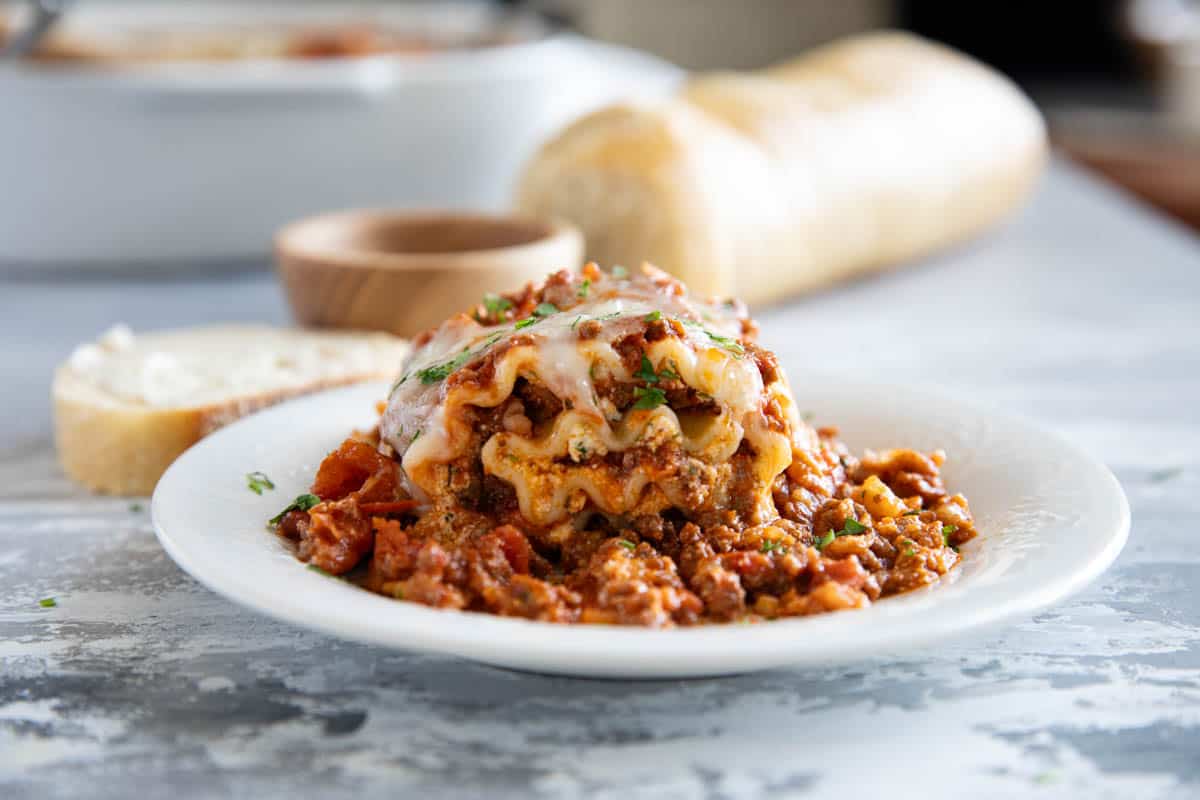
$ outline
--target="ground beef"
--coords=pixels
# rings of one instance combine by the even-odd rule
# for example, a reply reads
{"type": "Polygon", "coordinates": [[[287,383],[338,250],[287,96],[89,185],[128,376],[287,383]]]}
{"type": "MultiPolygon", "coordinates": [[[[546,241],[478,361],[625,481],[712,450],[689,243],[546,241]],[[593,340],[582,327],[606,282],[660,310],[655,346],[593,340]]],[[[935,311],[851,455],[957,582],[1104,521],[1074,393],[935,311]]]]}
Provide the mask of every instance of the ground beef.
{"type": "MultiPolygon", "coordinates": [[[[450,491],[437,506],[417,513],[399,486],[396,462],[366,441],[351,438],[324,460],[312,489],[323,501],[307,511],[291,511],[280,517],[278,533],[296,542],[298,556],[331,573],[349,576],[374,592],[425,605],[561,623],[598,623],[662,627],[800,616],[863,607],[880,598],[935,583],[961,560],[956,548],[976,535],[966,499],[946,493],[940,473],[943,454],[898,450],[852,458],[830,430],[822,430],[817,450],[795,452],[793,463],[774,485],[775,515],[738,506],[739,486],[750,484],[753,455],[745,445],[732,457],[731,507],[691,518],[678,508],[619,519],[585,511],[565,533],[527,528],[511,487],[467,459],[438,467],[450,491]]],[[[514,395],[519,408],[475,409],[471,427],[483,438],[504,427],[506,415],[526,414],[535,419],[558,412],[552,399],[528,381],[514,395]]],[[[606,456],[600,462],[621,470],[678,470],[678,451],[636,449],[606,456]]],[[[764,359],[759,368],[768,374],[772,362],[764,359]]]]}

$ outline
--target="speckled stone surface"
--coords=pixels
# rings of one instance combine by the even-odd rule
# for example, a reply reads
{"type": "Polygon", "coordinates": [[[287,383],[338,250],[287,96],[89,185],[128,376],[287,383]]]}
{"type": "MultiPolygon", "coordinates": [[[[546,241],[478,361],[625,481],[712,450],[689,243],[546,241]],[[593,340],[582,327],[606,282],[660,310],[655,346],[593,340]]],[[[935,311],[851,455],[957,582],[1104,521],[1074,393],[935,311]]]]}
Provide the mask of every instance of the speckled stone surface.
{"type": "Polygon", "coordinates": [[[1134,519],[1131,541],[1117,564],[1083,593],[1035,616],[911,657],[713,680],[646,682],[584,681],[507,672],[448,658],[381,651],[275,624],[219,599],[179,571],[156,544],[143,501],[85,496],[61,478],[53,462],[47,395],[51,369],[75,344],[121,319],[142,328],[218,320],[284,320],[282,299],[268,274],[151,280],[0,281],[0,683],[0,798],[130,797],[527,798],[971,797],[1194,798],[1200,790],[1200,241],[1065,166],[1056,163],[1032,206],[1004,231],[922,266],[763,313],[764,340],[788,362],[855,371],[940,389],[1032,416],[1106,460],[1128,491],[1134,519]]]}

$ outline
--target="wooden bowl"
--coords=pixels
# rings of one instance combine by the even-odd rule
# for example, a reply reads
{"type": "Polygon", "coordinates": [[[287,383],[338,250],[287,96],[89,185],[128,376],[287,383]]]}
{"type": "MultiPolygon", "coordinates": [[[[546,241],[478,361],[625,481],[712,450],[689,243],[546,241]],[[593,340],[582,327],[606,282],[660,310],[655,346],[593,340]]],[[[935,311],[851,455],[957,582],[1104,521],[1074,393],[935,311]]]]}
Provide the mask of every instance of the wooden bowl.
{"type": "Polygon", "coordinates": [[[379,211],[348,211],[309,218],[287,225],[276,234],[275,247],[278,272],[294,315],[300,323],[311,326],[379,330],[410,337],[477,303],[485,292],[514,291],[530,280],[541,280],[556,269],[580,267],[583,255],[583,238],[577,229],[565,223],[527,218],[451,212],[427,213],[379,211]]]}

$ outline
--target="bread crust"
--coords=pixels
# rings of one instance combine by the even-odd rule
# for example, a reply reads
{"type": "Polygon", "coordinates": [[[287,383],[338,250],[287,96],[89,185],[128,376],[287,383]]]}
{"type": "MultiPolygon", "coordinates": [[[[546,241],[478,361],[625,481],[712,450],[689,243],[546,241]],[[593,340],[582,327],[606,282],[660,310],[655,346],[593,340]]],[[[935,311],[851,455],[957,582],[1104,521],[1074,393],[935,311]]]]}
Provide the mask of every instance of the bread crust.
{"type": "Polygon", "coordinates": [[[517,206],[530,214],[563,217],[584,231],[588,257],[606,264],[651,262],[677,275],[700,293],[737,295],[753,303],[766,303],[904,263],[977,235],[1015,210],[1033,188],[1046,160],[1045,125],[1033,104],[1003,76],[962,54],[906,33],[886,32],[852,37],[759,73],[721,73],[693,78],[676,97],[656,104],[607,108],[578,120],[546,145],[527,167],[518,187],[517,206]]]}
{"type": "Polygon", "coordinates": [[[95,492],[118,495],[145,496],[151,494],[158,480],[175,459],[204,436],[245,415],[294,397],[369,380],[391,378],[391,373],[375,372],[335,379],[315,381],[305,386],[235,398],[225,402],[191,408],[156,408],[121,402],[98,392],[65,365],[58,368],[53,381],[54,435],[60,464],[68,476],[95,492]]]}

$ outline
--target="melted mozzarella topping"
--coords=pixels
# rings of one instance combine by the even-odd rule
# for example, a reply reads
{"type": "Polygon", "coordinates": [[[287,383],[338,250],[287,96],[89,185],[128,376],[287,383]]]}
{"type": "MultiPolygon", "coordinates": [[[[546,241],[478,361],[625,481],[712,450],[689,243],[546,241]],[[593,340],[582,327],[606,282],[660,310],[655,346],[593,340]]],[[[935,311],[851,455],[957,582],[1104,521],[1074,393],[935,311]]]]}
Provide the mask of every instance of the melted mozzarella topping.
{"type": "MultiPolygon", "coordinates": [[[[507,400],[518,377],[533,379],[557,396],[567,409],[552,433],[525,447],[525,456],[549,459],[573,455],[581,441],[589,453],[621,450],[646,439],[643,430],[664,416],[689,451],[704,448],[689,440],[673,410],[665,407],[621,414],[596,394],[593,376],[604,374],[621,383],[635,380],[612,345],[622,338],[644,329],[648,318],[657,314],[679,320],[685,327],[682,341],[672,337],[648,344],[644,351],[656,368],[669,363],[685,384],[713,397],[723,408],[722,418],[737,440],[720,447],[720,457],[728,459],[744,432],[753,439],[768,434],[761,410],[764,394],[762,379],[753,360],[742,356],[737,340],[741,324],[727,309],[666,292],[646,276],[619,280],[609,277],[594,282],[582,303],[532,322],[485,326],[462,314],[444,323],[424,345],[414,351],[392,393],[381,426],[382,435],[401,457],[411,489],[419,496],[432,488],[422,473],[430,464],[445,463],[459,457],[468,435],[457,409],[463,406],[495,407],[507,400]],[[532,340],[532,345],[516,343],[499,356],[490,383],[485,386],[448,380],[456,370],[517,338],[532,340]],[[603,324],[598,336],[581,340],[577,327],[593,319],[603,324]]],[[[493,439],[491,453],[496,451],[495,439],[512,436],[498,433],[493,439]]],[[[765,443],[774,450],[778,443],[765,443]]]]}

